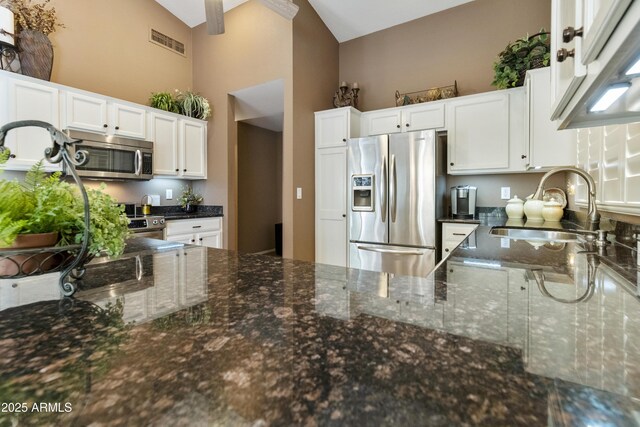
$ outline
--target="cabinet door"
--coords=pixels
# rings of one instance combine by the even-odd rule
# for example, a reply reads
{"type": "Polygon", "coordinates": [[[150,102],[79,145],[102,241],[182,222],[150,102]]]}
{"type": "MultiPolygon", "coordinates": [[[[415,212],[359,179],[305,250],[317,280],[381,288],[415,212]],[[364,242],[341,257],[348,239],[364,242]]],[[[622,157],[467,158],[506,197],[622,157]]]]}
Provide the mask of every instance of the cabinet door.
{"type": "Polygon", "coordinates": [[[107,102],[106,98],[93,97],[78,93],[67,91],[65,96],[64,115],[65,127],[99,133],[106,133],[108,128],[107,119],[107,102]]]}
{"type": "Polygon", "coordinates": [[[203,123],[185,120],[181,120],[181,130],[180,135],[182,147],[182,176],[190,178],[206,178],[206,128],[203,123]]]}
{"type": "MultiPolygon", "coordinates": [[[[1,102],[7,106],[6,110],[0,114],[4,119],[4,123],[23,120],[37,120],[49,123],[56,127],[60,126],[59,107],[59,90],[48,86],[20,80],[8,79],[2,83],[3,90],[7,95],[2,97],[1,102]]],[[[44,151],[53,145],[50,135],[44,128],[30,127],[11,130],[5,140],[5,146],[11,150],[12,157],[4,167],[8,170],[27,170],[44,157],[44,151]]],[[[52,164],[44,162],[45,169],[50,171],[61,170],[61,164],[52,164]]]]}
{"type": "Polygon", "coordinates": [[[596,59],[606,42],[613,32],[632,0],[584,0],[584,26],[582,63],[586,65],[596,59]]]}
{"type": "Polygon", "coordinates": [[[153,171],[154,175],[162,175],[175,176],[179,174],[178,157],[178,119],[171,116],[159,114],[154,112],[151,115],[150,137],[154,144],[153,171]]]}
{"type": "Polygon", "coordinates": [[[507,91],[498,92],[469,97],[451,102],[447,104],[448,143],[449,173],[463,172],[508,171],[510,166],[509,159],[510,130],[509,115],[509,95],[507,91]]]}
{"type": "Polygon", "coordinates": [[[549,168],[557,166],[570,166],[575,164],[576,148],[576,130],[557,130],[558,126],[557,122],[550,120],[551,112],[550,99],[551,91],[550,68],[531,70],[527,73],[526,88],[527,98],[525,119],[528,126],[527,132],[529,147],[522,155],[527,156],[524,160],[528,168],[549,168]]]}
{"type": "Polygon", "coordinates": [[[348,138],[350,137],[350,108],[342,108],[340,109],[325,111],[316,113],[315,122],[315,128],[316,148],[341,146],[345,146],[348,138]]]}
{"type": "Polygon", "coordinates": [[[402,131],[402,112],[400,108],[393,109],[388,109],[367,113],[362,117],[365,121],[365,127],[367,130],[367,135],[381,135],[394,133],[398,133],[402,131]]]}
{"type": "Polygon", "coordinates": [[[405,107],[402,111],[402,127],[403,131],[413,131],[418,130],[443,128],[445,125],[445,104],[441,102],[439,103],[427,103],[412,107],[405,107]]]}
{"type": "Polygon", "coordinates": [[[635,207],[640,207],[640,123],[635,123],[628,126],[628,138],[626,142],[625,170],[624,178],[625,182],[625,201],[635,207]]]}
{"type": "Polygon", "coordinates": [[[214,248],[222,249],[223,247],[222,235],[222,231],[215,231],[213,232],[209,232],[201,233],[197,234],[196,239],[196,244],[207,247],[214,248]]]}
{"type": "Polygon", "coordinates": [[[347,205],[346,189],[347,185],[346,171],[347,167],[346,158],[347,148],[328,148],[316,150],[316,262],[335,265],[346,266],[347,260],[347,229],[346,225],[347,205]]]}
{"type": "Polygon", "coordinates": [[[551,120],[558,119],[586,76],[586,68],[582,63],[582,37],[576,37],[568,43],[563,42],[563,30],[569,27],[580,28],[583,22],[583,0],[552,0],[552,17],[550,41],[551,45],[552,113],[551,120]],[[574,51],[574,57],[568,57],[562,62],[558,61],[557,54],[562,48],[569,52],[574,51]]]}
{"type": "Polygon", "coordinates": [[[139,139],[146,139],[146,112],[144,109],[117,103],[113,103],[112,108],[113,117],[112,118],[113,134],[120,136],[139,139]]]}

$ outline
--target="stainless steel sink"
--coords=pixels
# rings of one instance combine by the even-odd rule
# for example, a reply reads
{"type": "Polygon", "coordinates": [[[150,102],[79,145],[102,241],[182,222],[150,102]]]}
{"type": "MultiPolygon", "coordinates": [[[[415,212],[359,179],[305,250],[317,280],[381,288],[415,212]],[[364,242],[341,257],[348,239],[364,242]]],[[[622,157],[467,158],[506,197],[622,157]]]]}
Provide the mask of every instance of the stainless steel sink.
{"type": "Polygon", "coordinates": [[[553,230],[543,229],[521,228],[498,227],[494,227],[490,230],[490,234],[499,237],[514,239],[518,239],[530,241],[543,241],[566,242],[571,242],[579,239],[586,240],[594,240],[596,236],[592,233],[587,231],[573,230],[553,230]]]}

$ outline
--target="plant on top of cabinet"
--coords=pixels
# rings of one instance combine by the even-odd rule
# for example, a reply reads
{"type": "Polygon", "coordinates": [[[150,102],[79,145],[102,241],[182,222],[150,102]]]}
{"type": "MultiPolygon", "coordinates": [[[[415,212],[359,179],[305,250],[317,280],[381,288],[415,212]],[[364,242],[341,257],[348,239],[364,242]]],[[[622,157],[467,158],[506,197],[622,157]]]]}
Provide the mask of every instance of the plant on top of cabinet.
{"type": "Polygon", "coordinates": [[[185,115],[185,116],[197,118],[203,120],[207,120],[211,115],[211,108],[208,100],[202,96],[190,91],[178,94],[178,102],[180,106],[181,114],[185,115]]]}
{"type": "Polygon", "coordinates": [[[495,86],[499,89],[503,89],[520,86],[524,84],[526,70],[544,67],[550,65],[550,46],[549,33],[542,29],[539,33],[519,39],[514,42],[509,43],[505,49],[500,53],[498,59],[493,65],[495,76],[491,84],[495,86]]]}
{"type": "Polygon", "coordinates": [[[157,92],[152,94],[149,100],[151,107],[170,112],[176,113],[180,114],[180,106],[177,100],[171,93],[167,92],[157,92]]]}

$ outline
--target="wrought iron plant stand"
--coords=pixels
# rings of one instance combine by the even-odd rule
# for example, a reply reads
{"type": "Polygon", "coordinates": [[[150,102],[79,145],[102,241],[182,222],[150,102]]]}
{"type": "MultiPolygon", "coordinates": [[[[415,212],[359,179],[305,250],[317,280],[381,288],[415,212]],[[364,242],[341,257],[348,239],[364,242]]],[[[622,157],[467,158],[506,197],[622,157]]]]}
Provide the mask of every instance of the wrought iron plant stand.
{"type": "Polygon", "coordinates": [[[72,145],[81,143],[82,141],[72,139],[50,124],[42,121],[27,120],[12,122],[0,127],[0,154],[7,149],[4,145],[7,133],[14,129],[24,127],[41,127],[48,131],[52,140],[52,146],[45,149],[44,154],[46,160],[51,163],[56,164],[62,163],[67,174],[72,176],[82,195],[84,206],[84,231],[81,244],[29,249],[0,249],[0,261],[12,263],[15,274],[0,275],[0,279],[14,279],[47,273],[60,272],[59,284],[64,296],[72,296],[77,289],[77,283],[85,273],[84,265],[88,260],[87,256],[89,243],[90,216],[88,196],[83,184],[76,171],[75,167],[84,165],[88,160],[88,152],[81,150],[77,150],[72,158],[69,149],[72,145]],[[55,259],[63,259],[58,266],[46,267],[55,259]]]}

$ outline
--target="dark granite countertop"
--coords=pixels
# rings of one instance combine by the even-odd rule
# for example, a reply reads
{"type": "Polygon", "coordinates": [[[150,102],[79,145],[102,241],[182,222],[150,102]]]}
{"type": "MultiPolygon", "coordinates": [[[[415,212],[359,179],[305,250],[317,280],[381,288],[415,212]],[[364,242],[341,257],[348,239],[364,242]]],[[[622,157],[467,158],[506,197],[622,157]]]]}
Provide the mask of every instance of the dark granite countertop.
{"type": "Polygon", "coordinates": [[[223,217],[223,207],[215,205],[197,205],[195,208],[195,212],[186,213],[180,206],[156,206],[152,207],[152,214],[164,215],[166,220],[194,219],[198,218],[223,217]]]}
{"type": "MultiPolygon", "coordinates": [[[[167,247],[165,242],[138,240],[122,259],[89,265],[83,286],[74,299],[42,301],[0,310],[0,401],[60,403],[60,412],[0,413],[0,426],[18,420],[24,424],[125,425],[425,425],[444,426],[467,425],[637,425],[640,393],[640,303],[629,285],[601,259],[626,259],[624,270],[630,275],[636,252],[613,244],[600,258],[584,243],[539,244],[493,237],[482,224],[475,232],[476,248],[458,248],[429,276],[412,278],[193,246],[167,247]]],[[[12,288],[26,303],[29,287],[12,288]]],[[[43,276],[44,285],[57,286],[56,281],[43,276]]]]}

